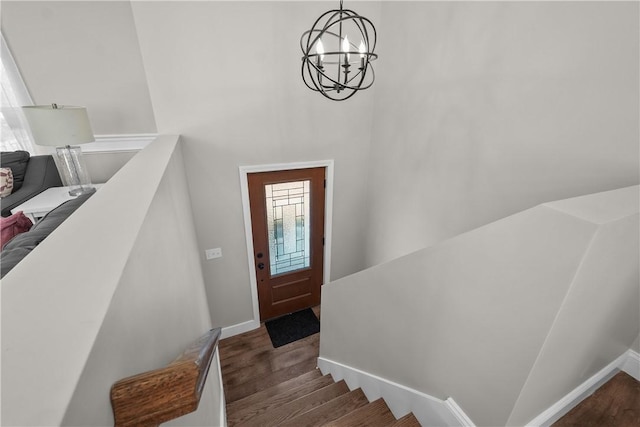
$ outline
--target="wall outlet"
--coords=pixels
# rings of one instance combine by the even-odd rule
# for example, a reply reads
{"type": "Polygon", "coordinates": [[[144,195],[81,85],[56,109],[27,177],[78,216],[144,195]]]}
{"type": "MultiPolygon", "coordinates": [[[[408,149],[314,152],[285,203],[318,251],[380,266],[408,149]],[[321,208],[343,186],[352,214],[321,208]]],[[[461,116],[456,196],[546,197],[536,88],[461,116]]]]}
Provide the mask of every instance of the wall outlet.
{"type": "Polygon", "coordinates": [[[222,249],[220,248],[212,248],[214,249],[209,249],[205,250],[205,255],[207,260],[218,258],[222,258],[222,249]]]}

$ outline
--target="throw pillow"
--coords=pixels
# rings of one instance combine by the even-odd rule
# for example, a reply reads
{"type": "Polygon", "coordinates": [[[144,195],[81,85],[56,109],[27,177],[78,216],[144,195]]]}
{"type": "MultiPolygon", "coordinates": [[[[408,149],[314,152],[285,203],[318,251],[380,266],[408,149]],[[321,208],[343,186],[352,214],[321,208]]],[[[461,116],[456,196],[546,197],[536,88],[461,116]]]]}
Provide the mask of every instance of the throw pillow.
{"type": "Polygon", "coordinates": [[[13,177],[12,172],[10,168],[0,168],[0,198],[6,197],[6,196],[10,195],[13,189],[13,177]]]}
{"type": "Polygon", "coordinates": [[[25,151],[16,151],[12,152],[4,152],[0,153],[0,168],[9,168],[12,170],[13,178],[13,191],[16,191],[20,189],[23,183],[30,156],[29,152],[25,151]]]}
{"type": "Polygon", "coordinates": [[[33,224],[29,218],[25,216],[23,212],[20,211],[8,217],[0,217],[0,247],[3,247],[7,243],[15,236],[29,230],[33,224]]]}

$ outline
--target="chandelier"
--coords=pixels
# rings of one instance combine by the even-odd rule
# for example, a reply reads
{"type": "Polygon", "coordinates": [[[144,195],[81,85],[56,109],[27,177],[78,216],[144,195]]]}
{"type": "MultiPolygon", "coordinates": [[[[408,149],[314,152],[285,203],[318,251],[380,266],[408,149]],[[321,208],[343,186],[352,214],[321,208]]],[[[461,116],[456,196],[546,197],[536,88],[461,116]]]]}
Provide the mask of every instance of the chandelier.
{"type": "Polygon", "coordinates": [[[376,44],[376,31],[372,22],[367,18],[349,9],[343,9],[343,1],[340,0],[340,9],[336,9],[325,12],[316,20],[311,29],[303,33],[300,43],[303,54],[302,61],[302,78],[307,87],[320,93],[331,100],[340,101],[348,99],[358,91],[371,87],[375,79],[375,74],[371,62],[379,57],[374,52],[376,44]],[[360,39],[358,47],[352,42],[360,39]]]}

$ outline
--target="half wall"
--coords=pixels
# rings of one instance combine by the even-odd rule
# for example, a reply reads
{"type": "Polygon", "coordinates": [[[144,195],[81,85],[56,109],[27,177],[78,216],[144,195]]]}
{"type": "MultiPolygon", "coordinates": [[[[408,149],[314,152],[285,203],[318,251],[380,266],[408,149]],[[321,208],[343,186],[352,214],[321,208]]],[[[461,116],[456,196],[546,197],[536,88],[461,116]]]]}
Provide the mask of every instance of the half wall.
{"type": "Polygon", "coordinates": [[[331,283],[323,287],[320,357],[352,367],[443,400],[452,397],[477,426],[523,425],[623,353],[632,345],[639,333],[638,214],[638,186],[621,189],[538,206],[429,247],[331,283]]]}
{"type": "MultiPolygon", "coordinates": [[[[211,328],[179,138],[174,135],[158,138],[132,159],[112,178],[4,278],[2,288],[2,424],[16,426],[35,425],[42,426],[71,425],[94,426],[113,425],[109,394],[111,385],[121,378],[165,366],[181,354],[185,347],[211,328]]],[[[216,425],[224,423],[224,402],[219,375],[219,365],[214,358],[198,411],[176,420],[173,425],[216,425]]]]}

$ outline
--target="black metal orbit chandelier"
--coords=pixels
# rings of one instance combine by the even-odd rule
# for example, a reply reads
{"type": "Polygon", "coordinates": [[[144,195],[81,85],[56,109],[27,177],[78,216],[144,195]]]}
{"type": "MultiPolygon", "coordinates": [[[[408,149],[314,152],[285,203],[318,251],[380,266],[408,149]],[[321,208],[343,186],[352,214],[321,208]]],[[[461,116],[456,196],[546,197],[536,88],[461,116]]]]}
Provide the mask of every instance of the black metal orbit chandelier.
{"type": "Polygon", "coordinates": [[[311,29],[303,33],[300,43],[303,54],[302,61],[302,78],[307,87],[320,93],[331,100],[342,101],[351,97],[358,91],[371,87],[375,80],[375,74],[371,62],[379,57],[374,53],[376,44],[376,31],[372,22],[367,18],[349,9],[343,9],[343,1],[340,0],[340,9],[336,9],[325,12],[316,20],[311,29]],[[357,47],[350,41],[360,39],[360,43],[357,47]]]}

